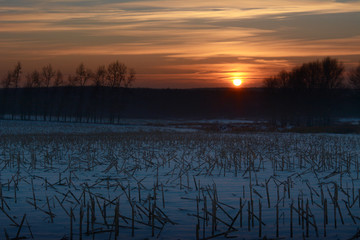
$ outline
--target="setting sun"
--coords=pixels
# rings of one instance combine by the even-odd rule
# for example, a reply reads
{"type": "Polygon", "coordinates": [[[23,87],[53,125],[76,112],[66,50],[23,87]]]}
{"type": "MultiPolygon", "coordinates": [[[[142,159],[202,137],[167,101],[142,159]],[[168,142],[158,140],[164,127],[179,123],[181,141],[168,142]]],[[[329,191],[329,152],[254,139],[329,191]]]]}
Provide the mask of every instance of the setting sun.
{"type": "Polygon", "coordinates": [[[240,86],[242,84],[242,80],[240,79],[234,79],[233,81],[233,85],[236,86],[240,86]]]}

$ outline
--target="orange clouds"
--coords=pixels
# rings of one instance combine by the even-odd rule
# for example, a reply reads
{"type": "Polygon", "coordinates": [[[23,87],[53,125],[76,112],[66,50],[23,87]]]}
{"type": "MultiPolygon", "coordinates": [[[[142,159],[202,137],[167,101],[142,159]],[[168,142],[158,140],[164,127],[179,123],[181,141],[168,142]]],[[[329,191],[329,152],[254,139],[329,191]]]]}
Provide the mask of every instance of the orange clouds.
{"type": "MultiPolygon", "coordinates": [[[[279,0],[271,1],[240,1],[230,0],[220,1],[214,0],[189,2],[179,1],[131,1],[120,3],[104,2],[100,4],[90,1],[36,1],[33,7],[24,0],[18,6],[14,4],[0,7],[0,50],[2,54],[0,61],[3,67],[0,71],[5,71],[11,61],[42,58],[45,63],[68,57],[70,62],[73,56],[84,56],[84,60],[91,58],[93,63],[100,56],[134,56],[131,63],[138,73],[138,86],[161,86],[160,81],[164,87],[189,87],[189,81],[194,83],[193,87],[210,86],[227,86],[229,74],[239,72],[248,78],[249,86],[256,86],[268,74],[293,65],[301,58],[313,58],[325,56],[342,56],[345,60],[349,56],[360,56],[360,31],[354,26],[350,26],[348,22],[360,21],[360,16],[353,12],[360,12],[360,4],[356,2],[317,1],[309,0],[300,2],[279,0]],[[315,27],[304,25],[304,21],[310,16],[316,19],[324,14],[330,18],[341,16],[350,17],[347,23],[344,17],[344,24],[336,26],[330,36],[321,38],[322,23],[318,23],[318,28],[301,34],[302,29],[315,27]],[[138,63],[146,56],[162,56],[155,61],[148,61],[149,67],[138,63]],[[209,59],[209,63],[197,63],[203,59],[209,59]],[[164,73],[165,69],[171,69],[171,74],[164,73]],[[233,58],[230,62],[222,60],[225,58],[233,58]],[[346,35],[336,35],[341,30],[346,35]],[[210,59],[218,59],[216,63],[210,59]]],[[[74,71],[69,68],[68,72],[74,71]]]]}

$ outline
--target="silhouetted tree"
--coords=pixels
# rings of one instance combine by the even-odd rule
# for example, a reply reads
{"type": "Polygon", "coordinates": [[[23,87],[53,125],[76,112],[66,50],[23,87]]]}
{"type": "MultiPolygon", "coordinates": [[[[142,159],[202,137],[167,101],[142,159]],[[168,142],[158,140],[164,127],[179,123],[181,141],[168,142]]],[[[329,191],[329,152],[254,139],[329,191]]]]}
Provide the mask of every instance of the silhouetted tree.
{"type": "Polygon", "coordinates": [[[268,89],[272,89],[279,88],[279,82],[277,77],[275,76],[270,76],[272,77],[268,77],[263,80],[263,87],[264,87],[268,89]]]}
{"type": "Polygon", "coordinates": [[[290,75],[289,81],[287,85],[287,88],[298,89],[302,89],[306,88],[306,85],[304,67],[303,66],[299,67],[294,67],[290,73],[291,77],[290,75]]]}
{"type": "Polygon", "coordinates": [[[42,68],[42,72],[41,75],[43,79],[43,82],[45,87],[49,87],[52,80],[55,76],[56,72],[53,69],[51,65],[52,64],[49,64],[47,65],[42,68]]]}
{"type": "Polygon", "coordinates": [[[291,91],[285,91],[281,92],[277,91],[272,92],[276,94],[270,94],[268,101],[273,103],[273,105],[282,107],[277,107],[277,116],[280,116],[281,120],[285,119],[285,121],[300,122],[306,120],[307,124],[312,125],[316,122],[323,124],[329,124],[332,109],[328,107],[323,107],[327,104],[330,105],[333,98],[332,91],[327,90],[343,87],[343,78],[344,68],[343,64],[336,59],[326,57],[326,58],[302,64],[301,66],[294,67],[290,72],[282,71],[276,75],[269,78],[264,79],[263,83],[265,88],[272,89],[278,88],[287,89],[291,89],[291,91]],[[278,97],[279,94],[281,98],[278,97]]]}
{"type": "Polygon", "coordinates": [[[36,70],[31,71],[24,76],[25,83],[21,84],[22,76],[22,66],[19,61],[8,73],[4,78],[0,79],[0,87],[3,87],[0,92],[1,103],[0,110],[0,117],[6,117],[28,119],[34,118],[36,120],[40,117],[44,120],[52,120],[55,115],[57,120],[73,121],[76,120],[81,122],[87,119],[87,122],[93,121],[94,122],[101,121],[115,122],[116,118],[119,120],[126,103],[127,91],[121,88],[129,88],[136,79],[136,73],[134,69],[128,69],[125,64],[115,61],[106,66],[99,66],[95,74],[82,63],[78,65],[74,74],[68,76],[66,83],[69,87],[57,88],[63,84],[64,76],[60,70],[54,71],[51,64],[43,66],[40,71],[36,70]],[[92,83],[95,87],[84,87],[92,83]],[[23,89],[17,89],[22,86],[26,87],[23,89]],[[54,89],[49,87],[54,85],[54,89]]]}
{"type": "Polygon", "coordinates": [[[26,92],[25,96],[22,96],[22,103],[21,103],[23,110],[22,108],[22,113],[21,118],[23,119],[25,115],[26,114],[27,114],[29,119],[32,116],[34,116],[36,120],[41,106],[36,103],[42,102],[38,100],[42,97],[40,96],[31,94],[30,89],[31,88],[39,88],[42,86],[43,80],[41,77],[41,73],[37,70],[33,70],[31,73],[27,73],[26,76],[26,80],[25,87],[29,89],[26,92]],[[34,102],[35,104],[32,103],[34,102]]]}
{"type": "Polygon", "coordinates": [[[81,122],[83,117],[83,112],[85,111],[86,113],[86,107],[87,103],[84,100],[84,88],[83,88],[89,80],[92,78],[93,74],[91,70],[85,67],[86,66],[82,63],[80,63],[80,64],[76,69],[76,73],[75,78],[77,79],[76,82],[77,83],[82,87],[80,90],[80,93],[77,106],[77,111],[76,109],[77,115],[77,121],[81,122]]]}
{"type": "Polygon", "coordinates": [[[27,88],[32,88],[33,87],[33,83],[31,78],[31,74],[29,73],[27,73],[25,79],[26,77],[26,81],[25,86],[27,88]]]}
{"type": "Polygon", "coordinates": [[[284,70],[283,70],[281,71],[280,71],[276,77],[278,82],[278,86],[281,88],[287,88],[289,83],[290,77],[291,79],[291,74],[288,72],[284,70]]]}
{"type": "Polygon", "coordinates": [[[343,80],[344,66],[342,62],[340,62],[336,59],[330,58],[331,57],[327,57],[321,61],[322,65],[323,75],[323,84],[322,88],[329,89],[339,88],[343,86],[343,80]]]}
{"type": "Polygon", "coordinates": [[[78,67],[77,66],[76,73],[77,83],[81,86],[85,86],[88,81],[93,75],[92,71],[89,68],[88,70],[82,62],[78,67]]]}
{"type": "Polygon", "coordinates": [[[131,87],[131,86],[136,79],[136,73],[134,69],[132,67],[131,69],[130,67],[129,72],[127,79],[125,80],[124,87],[126,88],[131,87]]]}
{"type": "Polygon", "coordinates": [[[306,63],[301,66],[301,74],[300,79],[303,78],[304,80],[304,84],[307,89],[324,88],[322,85],[323,71],[320,61],[316,61],[312,62],[306,63]]]}
{"type": "Polygon", "coordinates": [[[13,74],[12,73],[11,71],[8,71],[6,76],[3,79],[1,83],[3,88],[7,88],[11,87],[13,74]]]}
{"type": "Polygon", "coordinates": [[[344,68],[343,64],[336,59],[327,57],[320,61],[319,60],[307,63],[302,64],[301,66],[295,67],[289,72],[283,70],[276,75],[269,78],[264,79],[263,83],[264,87],[269,88],[281,88],[304,89],[330,89],[339,88],[343,86],[343,78],[344,68]]]}
{"type": "Polygon", "coordinates": [[[123,82],[125,82],[126,79],[127,69],[126,65],[117,61],[113,62],[108,65],[107,74],[107,80],[108,84],[107,85],[111,87],[120,87],[123,82]]]}
{"type": "Polygon", "coordinates": [[[13,86],[16,88],[18,88],[21,80],[22,67],[20,62],[18,62],[15,67],[13,71],[13,76],[12,80],[13,82],[13,86]]]}
{"type": "Polygon", "coordinates": [[[12,81],[12,72],[10,71],[8,71],[6,76],[1,80],[1,84],[4,89],[3,91],[2,89],[2,97],[0,106],[1,112],[1,118],[5,118],[4,117],[6,113],[9,109],[8,103],[9,93],[9,89],[11,85],[12,81]]]}
{"type": "Polygon", "coordinates": [[[352,87],[356,89],[360,89],[360,62],[359,65],[355,68],[350,71],[349,80],[352,87]]]}
{"type": "MultiPolygon", "coordinates": [[[[53,89],[49,89],[47,90],[46,91],[46,98],[44,102],[42,103],[43,113],[43,120],[46,121],[49,114],[49,116],[50,120],[51,118],[52,109],[53,103],[53,96],[54,94],[53,89]]],[[[51,64],[48,64],[42,68],[41,77],[42,75],[42,81],[45,87],[48,88],[56,75],[56,73],[53,69],[51,64]]]]}
{"type": "Polygon", "coordinates": [[[59,70],[57,70],[56,73],[54,82],[53,86],[56,87],[62,86],[63,84],[63,75],[61,71],[59,70]]]}
{"type": "Polygon", "coordinates": [[[75,77],[71,75],[69,75],[67,79],[67,84],[68,86],[73,87],[78,85],[78,78],[75,77]]]}
{"type": "Polygon", "coordinates": [[[42,81],[40,73],[38,70],[33,70],[32,72],[26,75],[26,87],[30,88],[37,87],[41,87],[42,85],[42,81]]]}
{"type": "Polygon", "coordinates": [[[107,71],[105,66],[104,65],[100,65],[102,66],[99,66],[94,75],[93,82],[94,86],[104,86],[106,82],[107,75],[107,71]]]}

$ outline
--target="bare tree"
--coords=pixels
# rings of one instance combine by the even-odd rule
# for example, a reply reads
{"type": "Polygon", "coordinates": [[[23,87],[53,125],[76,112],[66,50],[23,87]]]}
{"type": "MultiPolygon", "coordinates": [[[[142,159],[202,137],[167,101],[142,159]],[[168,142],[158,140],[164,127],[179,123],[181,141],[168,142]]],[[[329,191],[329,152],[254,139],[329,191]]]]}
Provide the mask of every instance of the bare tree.
{"type": "Polygon", "coordinates": [[[53,69],[51,65],[52,64],[49,64],[45,66],[42,69],[42,73],[41,73],[45,87],[49,87],[50,85],[51,80],[55,77],[56,72],[53,69]]]}
{"type": "Polygon", "coordinates": [[[76,75],[77,81],[78,82],[80,86],[85,86],[87,82],[93,75],[92,71],[90,69],[86,69],[84,64],[82,63],[77,67],[76,71],[76,75]]]}
{"type": "Polygon", "coordinates": [[[359,65],[355,68],[350,71],[350,75],[349,78],[351,86],[356,89],[360,89],[360,62],[359,65]]]}
{"type": "Polygon", "coordinates": [[[25,87],[28,88],[32,88],[33,87],[32,82],[31,75],[32,74],[28,73],[26,75],[26,80],[25,87]]]}
{"type": "Polygon", "coordinates": [[[27,73],[25,77],[26,79],[25,87],[28,88],[33,88],[32,76],[31,76],[32,74],[31,73],[27,73]]]}
{"type": "Polygon", "coordinates": [[[32,88],[33,87],[41,87],[42,85],[42,81],[40,72],[37,70],[35,70],[30,73],[26,75],[26,87],[32,88]]]}
{"type": "Polygon", "coordinates": [[[282,88],[287,88],[288,86],[289,80],[291,76],[292,75],[288,72],[284,70],[283,70],[279,72],[277,76],[278,82],[279,87],[282,88]]]}
{"type": "Polygon", "coordinates": [[[338,88],[343,86],[343,77],[344,68],[343,64],[336,59],[328,57],[320,61],[319,60],[307,63],[305,63],[300,66],[293,68],[290,72],[282,71],[275,76],[268,78],[264,80],[264,86],[268,88],[281,88],[304,89],[329,89],[338,88]]]}
{"type": "Polygon", "coordinates": [[[129,88],[127,87],[131,87],[133,83],[136,79],[136,73],[134,69],[132,68],[130,68],[129,71],[129,73],[127,78],[124,84],[124,87],[129,88]]]}
{"type": "Polygon", "coordinates": [[[274,89],[279,87],[278,78],[277,80],[276,76],[270,76],[272,77],[265,78],[263,81],[263,85],[265,88],[274,89]]]}
{"type": "Polygon", "coordinates": [[[67,81],[67,85],[73,87],[78,85],[78,78],[71,75],[69,75],[67,81]]]}
{"type": "Polygon", "coordinates": [[[263,86],[266,88],[286,88],[288,87],[291,76],[292,75],[288,72],[284,70],[281,70],[277,75],[266,78],[263,82],[263,86]]]}
{"type": "Polygon", "coordinates": [[[309,89],[320,88],[324,88],[322,81],[323,77],[322,75],[323,73],[322,65],[321,65],[320,61],[315,61],[307,63],[306,63],[302,65],[301,69],[302,73],[302,77],[304,80],[305,87],[309,89]]]}
{"type": "Polygon", "coordinates": [[[15,67],[13,71],[13,75],[12,79],[13,85],[15,88],[18,88],[21,80],[22,67],[20,62],[18,62],[15,67]]]}
{"type": "Polygon", "coordinates": [[[57,70],[56,73],[55,79],[53,85],[54,87],[58,87],[63,85],[63,75],[61,71],[59,70],[57,70]]]}
{"type": "Polygon", "coordinates": [[[102,66],[99,66],[94,76],[93,81],[94,86],[104,86],[106,82],[107,72],[106,67],[104,65],[100,65],[102,66]]]}
{"type": "Polygon", "coordinates": [[[7,75],[4,77],[1,83],[3,88],[10,88],[12,83],[12,79],[13,75],[11,71],[8,71],[7,75]]]}
{"type": "Polygon", "coordinates": [[[344,67],[343,63],[338,61],[337,59],[333,59],[333,58],[328,57],[324,59],[323,59],[321,63],[322,63],[323,73],[323,88],[330,89],[342,87],[343,79],[342,74],[343,76],[344,71],[344,67]]]}
{"type": "Polygon", "coordinates": [[[116,62],[110,63],[108,66],[108,72],[107,76],[108,86],[113,87],[120,87],[123,82],[125,82],[126,79],[127,69],[126,65],[117,61],[116,62]]]}

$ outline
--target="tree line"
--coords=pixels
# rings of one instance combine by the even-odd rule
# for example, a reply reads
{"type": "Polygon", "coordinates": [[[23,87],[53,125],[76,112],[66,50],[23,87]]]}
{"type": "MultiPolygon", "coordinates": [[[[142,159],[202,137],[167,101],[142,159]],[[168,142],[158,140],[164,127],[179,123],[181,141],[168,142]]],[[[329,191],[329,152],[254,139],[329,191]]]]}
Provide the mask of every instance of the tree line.
{"type": "Polygon", "coordinates": [[[87,67],[82,62],[77,66],[74,74],[69,74],[65,81],[64,76],[60,70],[54,70],[51,64],[44,65],[40,71],[36,69],[27,73],[23,73],[22,63],[18,62],[13,69],[9,70],[1,82],[2,88],[0,88],[0,119],[42,120],[47,121],[60,121],[106,123],[117,123],[122,115],[122,110],[126,104],[124,99],[128,88],[132,85],[136,78],[135,70],[118,61],[114,61],[107,65],[101,65],[94,71],[87,67]]]}
{"type": "Polygon", "coordinates": [[[335,89],[351,87],[352,88],[360,89],[360,64],[349,72],[347,80],[345,77],[345,68],[343,63],[334,58],[327,57],[321,60],[312,61],[295,67],[289,71],[283,70],[273,76],[264,79],[263,84],[264,88],[273,89],[279,88],[284,89],[295,89],[299,90],[304,89],[320,89],[324,90],[329,89],[335,89]]]}
{"type": "Polygon", "coordinates": [[[21,62],[16,64],[1,81],[3,87],[0,90],[0,119],[12,119],[101,123],[121,123],[121,118],[253,118],[265,120],[277,125],[304,125],[311,126],[332,124],[337,117],[360,117],[360,65],[345,75],[344,64],[333,58],[324,59],[306,63],[289,71],[282,71],[276,75],[264,80],[265,88],[251,89],[191,89],[187,90],[155,89],[128,89],[135,79],[135,71],[128,68],[123,64],[117,61],[113,62],[106,66],[99,66],[94,72],[81,63],[77,67],[74,73],[68,76],[65,81],[60,70],[55,71],[50,64],[46,65],[40,71],[36,70],[23,74],[21,62]]]}
{"type": "Polygon", "coordinates": [[[334,121],[341,109],[348,109],[348,113],[355,112],[360,104],[360,70],[360,64],[346,73],[344,64],[335,58],[327,57],[319,60],[308,62],[293,68],[289,71],[283,70],[276,75],[263,79],[263,86],[267,91],[266,100],[272,107],[272,120],[275,124],[284,126],[289,125],[294,125],[321,126],[334,124],[334,121]]]}
{"type": "Polygon", "coordinates": [[[68,75],[67,79],[64,79],[64,76],[61,70],[55,70],[50,63],[42,67],[40,71],[36,69],[23,75],[23,70],[21,62],[17,62],[13,69],[9,70],[1,82],[1,88],[17,88],[22,87],[29,88],[50,87],[73,86],[71,87],[79,86],[81,87],[86,86],[98,86],[96,87],[104,86],[113,88],[126,87],[130,87],[136,78],[136,71],[132,68],[128,68],[125,64],[118,61],[115,61],[106,66],[101,65],[94,71],[84,65],[84,63],[80,63],[76,68],[75,73],[68,75]]]}

